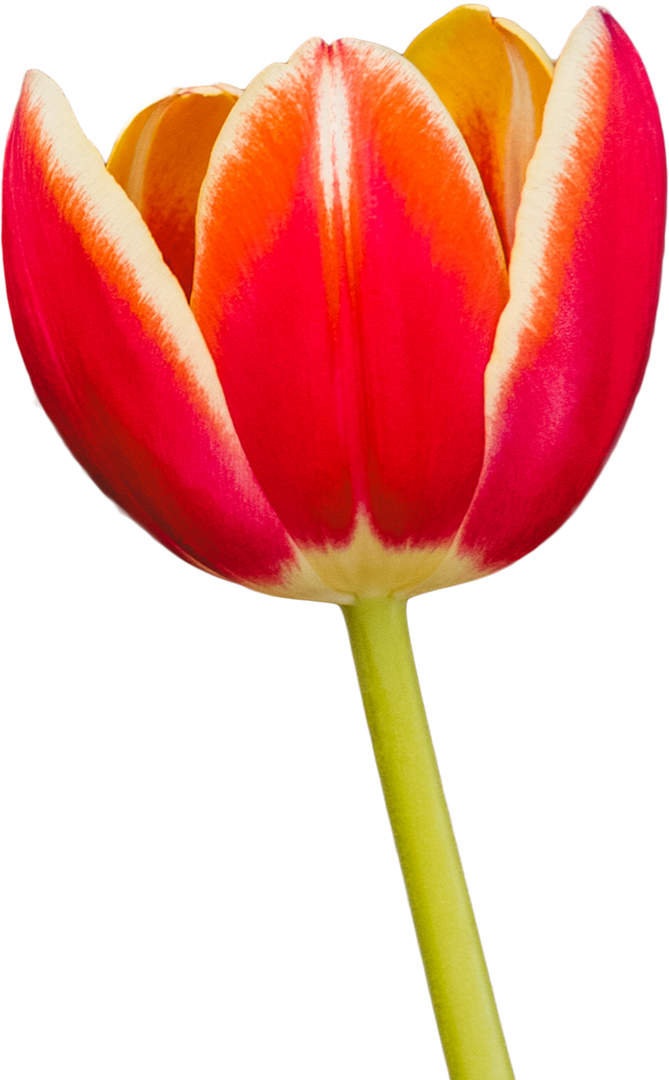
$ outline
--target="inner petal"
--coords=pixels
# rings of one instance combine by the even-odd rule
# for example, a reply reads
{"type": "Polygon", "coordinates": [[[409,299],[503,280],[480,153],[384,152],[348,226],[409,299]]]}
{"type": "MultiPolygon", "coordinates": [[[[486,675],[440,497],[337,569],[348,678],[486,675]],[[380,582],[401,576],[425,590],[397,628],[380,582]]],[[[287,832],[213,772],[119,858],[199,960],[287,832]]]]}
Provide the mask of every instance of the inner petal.
{"type": "Polygon", "coordinates": [[[508,20],[493,19],[488,8],[477,5],[466,5],[457,8],[430,26],[413,41],[404,54],[426,77],[450,112],[464,137],[481,175],[500,233],[508,262],[515,231],[515,221],[527,167],[540,133],[544,106],[551,86],[553,66],[541,47],[531,36],[508,20]]]}
{"type": "Polygon", "coordinates": [[[116,142],[108,163],[108,170],[121,185],[142,214],[166,262],[179,281],[188,298],[192,289],[197,201],[214,143],[240,92],[234,89],[213,86],[183,90],[148,107],[135,118],[116,142]]]}

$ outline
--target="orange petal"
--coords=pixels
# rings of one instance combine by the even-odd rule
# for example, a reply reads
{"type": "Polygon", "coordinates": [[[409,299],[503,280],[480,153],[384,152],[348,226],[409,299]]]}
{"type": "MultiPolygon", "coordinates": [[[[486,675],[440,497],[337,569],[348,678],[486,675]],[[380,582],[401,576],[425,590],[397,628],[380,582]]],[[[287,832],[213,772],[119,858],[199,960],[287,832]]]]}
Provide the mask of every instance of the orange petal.
{"type": "Polygon", "coordinates": [[[241,92],[231,88],[213,87],[185,89],[148,107],[133,120],[118,140],[108,161],[108,169],[139,209],[160,249],[167,264],[178,279],[188,297],[191,293],[194,260],[195,216],[200,188],[207,168],[212,148],[223,124],[241,92]]]}
{"type": "Polygon", "coordinates": [[[540,46],[529,34],[507,20],[493,19],[488,9],[478,5],[460,6],[429,27],[412,42],[405,55],[424,74],[451,113],[465,139],[478,167],[493,210],[508,260],[513,241],[515,221],[526,170],[540,132],[544,106],[551,85],[553,65],[540,46]]]}

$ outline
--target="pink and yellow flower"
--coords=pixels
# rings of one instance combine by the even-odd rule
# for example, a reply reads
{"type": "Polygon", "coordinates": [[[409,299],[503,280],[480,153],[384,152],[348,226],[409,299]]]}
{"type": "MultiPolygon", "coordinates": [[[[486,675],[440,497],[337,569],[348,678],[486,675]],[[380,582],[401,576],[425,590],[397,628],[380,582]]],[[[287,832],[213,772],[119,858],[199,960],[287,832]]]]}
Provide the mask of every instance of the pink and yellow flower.
{"type": "Polygon", "coordinates": [[[478,7],[458,8],[419,37],[404,56],[362,41],[306,42],[287,63],[270,66],[242,93],[225,86],[182,91],[141,112],[121,137],[107,166],[81,131],[60,89],[39,71],[28,74],[9,137],[4,178],[4,247],[8,289],[17,337],[39,398],[70,449],[103,491],[173,552],[214,574],[269,593],[350,604],[354,597],[409,596],[495,572],[529,552],[559,527],[584,497],[616,443],[644,374],[657,304],[665,211],[665,158],[657,108],[642,62],[611,15],[593,8],[574,31],[555,67],[528,33],[478,7]]]}

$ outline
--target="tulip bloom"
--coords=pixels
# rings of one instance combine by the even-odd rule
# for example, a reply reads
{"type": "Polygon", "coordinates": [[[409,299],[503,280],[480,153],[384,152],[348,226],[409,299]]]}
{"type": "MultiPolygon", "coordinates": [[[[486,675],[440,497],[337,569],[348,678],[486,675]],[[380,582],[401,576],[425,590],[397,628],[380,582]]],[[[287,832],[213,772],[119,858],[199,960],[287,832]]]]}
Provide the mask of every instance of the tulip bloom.
{"type": "Polygon", "coordinates": [[[479,7],[459,8],[418,37],[405,56],[366,42],[310,40],[285,63],[266,68],[243,93],[223,85],[182,91],[142,111],[121,136],[107,166],[85,138],[59,88],[38,71],[27,76],[9,138],[4,180],[4,244],[8,290],[17,338],[40,401],[73,453],[103,491],[175,554],[213,574],[267,593],[339,603],[345,610],[396,838],[450,1069],[459,1077],[511,1075],[500,1032],[489,1034],[492,997],[447,819],[426,727],[405,733],[418,746],[414,776],[408,750],[394,773],[386,741],[422,712],[414,673],[400,646],[408,597],[490,574],[524,556],[559,528],[583,498],[615,445],[638,390],[649,352],[659,288],[665,206],[665,160],[658,113],[645,70],[629,39],[608,12],[593,8],[573,33],[555,67],[529,34],[479,7]],[[451,1001],[454,957],[465,948],[471,955],[481,1006],[451,1001]],[[433,807],[413,837],[417,802],[429,788],[433,807]],[[404,702],[389,720],[378,703],[383,694],[404,702]],[[499,1072],[476,1072],[482,1054],[501,1063],[499,1072]],[[442,940],[446,924],[457,940],[450,955],[442,940]],[[430,896],[459,895],[453,908],[430,896]]]}

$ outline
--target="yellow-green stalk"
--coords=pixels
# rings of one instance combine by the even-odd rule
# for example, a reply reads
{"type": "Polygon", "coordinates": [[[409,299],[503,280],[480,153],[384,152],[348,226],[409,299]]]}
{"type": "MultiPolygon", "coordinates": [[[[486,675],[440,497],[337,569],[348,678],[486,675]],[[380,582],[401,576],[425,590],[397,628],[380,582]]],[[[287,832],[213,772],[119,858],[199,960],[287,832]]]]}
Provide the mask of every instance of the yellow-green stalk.
{"type": "Polygon", "coordinates": [[[441,1040],[451,1080],[514,1080],[512,1071],[443,790],[418,681],[407,624],[405,601],[386,598],[360,601],[343,607],[378,769],[406,887],[441,1040]]]}

